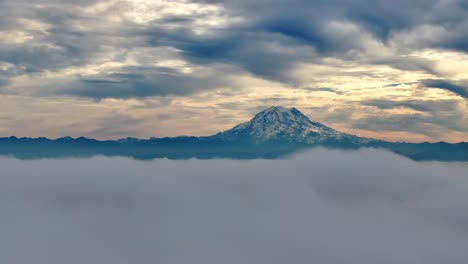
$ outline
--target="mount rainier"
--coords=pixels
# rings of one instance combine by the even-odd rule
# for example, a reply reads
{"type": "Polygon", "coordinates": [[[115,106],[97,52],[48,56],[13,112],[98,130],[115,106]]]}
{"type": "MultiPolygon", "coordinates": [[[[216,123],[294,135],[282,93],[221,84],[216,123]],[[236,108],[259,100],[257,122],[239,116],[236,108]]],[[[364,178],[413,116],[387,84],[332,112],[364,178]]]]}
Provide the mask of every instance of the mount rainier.
{"type": "Polygon", "coordinates": [[[220,133],[210,138],[215,139],[236,142],[250,142],[258,144],[273,143],[283,142],[284,143],[293,143],[312,144],[323,143],[333,141],[337,142],[341,141],[360,143],[368,141],[366,139],[340,132],[335,130],[320,123],[311,120],[301,112],[295,108],[287,108],[280,106],[274,106],[262,111],[257,114],[250,121],[240,124],[229,130],[220,133]]]}
{"type": "Polygon", "coordinates": [[[443,142],[431,143],[426,142],[422,143],[390,142],[356,136],[341,132],[310,119],[297,109],[274,106],[257,113],[251,120],[240,124],[228,130],[210,136],[200,137],[185,136],[143,139],[131,138],[101,141],[83,137],[77,138],[65,137],[56,139],[38,138],[20,138],[14,137],[0,138],[0,155],[8,155],[26,159],[64,157],[104,155],[109,156],[127,156],[139,159],[167,158],[176,159],[199,158],[207,159],[220,157],[248,159],[253,158],[277,158],[301,150],[314,147],[322,147],[338,149],[358,149],[363,147],[382,148],[415,160],[464,161],[468,161],[468,143],[464,142],[453,144],[443,142]]]}

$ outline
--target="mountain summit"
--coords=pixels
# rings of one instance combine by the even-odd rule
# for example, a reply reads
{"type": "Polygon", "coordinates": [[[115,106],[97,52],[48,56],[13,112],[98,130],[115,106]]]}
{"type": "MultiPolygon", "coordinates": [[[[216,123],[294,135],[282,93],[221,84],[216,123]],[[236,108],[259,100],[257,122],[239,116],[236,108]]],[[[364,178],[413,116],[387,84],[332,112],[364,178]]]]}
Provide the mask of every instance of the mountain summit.
{"type": "Polygon", "coordinates": [[[358,137],[352,136],[335,130],[315,121],[311,120],[301,112],[295,108],[288,108],[280,106],[273,106],[258,113],[248,122],[242,123],[229,130],[216,134],[214,138],[230,141],[236,141],[260,143],[277,142],[304,143],[313,143],[331,140],[340,140],[353,138],[358,139],[358,137]]]}
{"type": "Polygon", "coordinates": [[[0,138],[0,156],[13,156],[26,159],[64,157],[85,157],[97,155],[116,156],[128,156],[140,159],[169,158],[174,159],[200,158],[204,159],[225,157],[230,158],[274,158],[293,153],[296,151],[314,147],[322,147],[338,149],[356,149],[364,147],[382,148],[415,160],[468,161],[468,142],[452,144],[442,142],[436,143],[416,143],[390,142],[360,137],[340,132],[310,119],[295,108],[288,108],[276,106],[264,110],[258,113],[249,121],[238,125],[228,130],[211,136],[199,137],[187,136],[144,139],[129,138],[117,140],[108,140],[102,141],[80,137],[76,138],[66,137],[57,139],[37,138],[20,138],[14,137],[0,138]]]}

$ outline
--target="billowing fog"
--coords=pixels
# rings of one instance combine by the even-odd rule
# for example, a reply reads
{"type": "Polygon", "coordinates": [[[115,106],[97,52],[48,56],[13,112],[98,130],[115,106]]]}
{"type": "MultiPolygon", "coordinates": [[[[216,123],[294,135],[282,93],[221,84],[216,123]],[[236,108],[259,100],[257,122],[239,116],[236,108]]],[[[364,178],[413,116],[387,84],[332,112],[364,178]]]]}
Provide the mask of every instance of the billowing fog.
{"type": "Polygon", "coordinates": [[[319,149],[282,160],[199,160],[177,161],[168,160],[138,161],[122,158],[107,158],[23,161],[12,158],[0,158],[0,263],[29,264],[186,264],[280,264],[289,263],[352,264],[421,263],[426,264],[455,263],[466,264],[468,260],[468,165],[452,163],[417,163],[383,151],[365,150],[354,152],[342,152],[319,149]]]}

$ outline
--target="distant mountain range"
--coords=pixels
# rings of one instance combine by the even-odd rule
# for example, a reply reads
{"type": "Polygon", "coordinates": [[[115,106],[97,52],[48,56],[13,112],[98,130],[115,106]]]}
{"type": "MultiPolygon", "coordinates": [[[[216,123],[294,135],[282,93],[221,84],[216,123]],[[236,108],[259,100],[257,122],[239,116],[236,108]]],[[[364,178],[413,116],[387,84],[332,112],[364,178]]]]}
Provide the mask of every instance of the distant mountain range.
{"type": "Polygon", "coordinates": [[[386,149],[414,160],[461,161],[468,161],[468,142],[452,144],[443,142],[433,143],[415,143],[393,142],[360,137],[340,132],[310,119],[295,108],[287,108],[278,106],[266,109],[258,113],[249,121],[238,125],[233,128],[211,136],[199,137],[186,136],[144,139],[130,138],[101,141],[82,137],[78,138],[64,137],[53,140],[45,138],[20,138],[14,137],[0,138],[0,155],[8,155],[23,159],[73,157],[85,157],[97,155],[116,156],[127,156],[139,159],[167,158],[175,159],[200,158],[204,159],[215,158],[238,158],[242,159],[257,158],[275,158],[313,147],[322,147],[338,149],[357,149],[365,147],[386,149]]]}

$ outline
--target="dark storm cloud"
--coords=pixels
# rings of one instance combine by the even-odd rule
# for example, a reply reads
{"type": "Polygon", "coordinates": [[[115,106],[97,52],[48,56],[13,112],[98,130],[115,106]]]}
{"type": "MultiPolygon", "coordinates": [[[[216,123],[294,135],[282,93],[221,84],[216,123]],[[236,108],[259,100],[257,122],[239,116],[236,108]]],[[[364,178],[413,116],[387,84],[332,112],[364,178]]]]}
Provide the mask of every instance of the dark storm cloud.
{"type": "MultiPolygon", "coordinates": [[[[33,37],[33,41],[25,43],[15,44],[0,44],[0,61],[5,61],[24,68],[26,72],[41,72],[62,69],[71,66],[77,66],[85,64],[93,60],[93,56],[100,52],[102,45],[111,44],[111,39],[102,35],[98,32],[84,32],[78,29],[76,25],[89,18],[82,16],[75,10],[77,5],[86,3],[86,1],[73,3],[64,1],[40,1],[45,6],[35,5],[24,2],[15,3],[11,2],[0,3],[0,14],[7,19],[13,21],[8,28],[4,28],[4,30],[13,30],[26,31],[29,35],[33,37]],[[48,30],[33,29],[29,29],[19,22],[23,19],[30,19],[32,24],[39,23],[43,23],[49,26],[48,30]]],[[[99,18],[93,18],[97,21],[99,18]]]]}
{"type": "Polygon", "coordinates": [[[428,79],[430,80],[424,80],[420,83],[424,86],[432,88],[437,88],[446,90],[454,93],[464,98],[468,98],[468,86],[464,86],[456,84],[452,82],[444,80],[428,79]]]}
{"type": "Polygon", "coordinates": [[[313,47],[305,45],[296,39],[255,28],[250,28],[250,24],[228,27],[227,29],[219,30],[208,36],[201,36],[192,32],[189,27],[168,30],[158,25],[144,29],[136,34],[145,39],[152,46],[172,46],[182,51],[182,55],[193,63],[200,64],[224,63],[237,65],[254,74],[272,79],[285,80],[285,73],[293,63],[311,61],[317,58],[313,47]]]}
{"type": "Polygon", "coordinates": [[[466,14],[468,10],[464,1],[447,1],[443,2],[436,0],[425,0],[407,1],[401,0],[391,1],[379,0],[375,1],[365,0],[274,0],[249,1],[245,0],[233,0],[205,1],[201,0],[196,2],[223,3],[235,14],[251,16],[257,27],[282,34],[308,42],[322,50],[328,50],[354,42],[351,38],[347,43],[338,43],[326,36],[334,32],[324,32],[321,26],[330,21],[348,20],[361,25],[367,31],[371,32],[377,37],[385,41],[391,33],[423,24],[430,24],[457,27],[462,25],[466,20],[466,14]]]}
{"type": "Polygon", "coordinates": [[[178,161],[160,160],[143,162],[120,158],[105,158],[57,160],[23,161],[6,158],[0,159],[2,170],[0,184],[0,263],[72,264],[87,263],[115,264],[132,263],[206,263],[239,263],[274,264],[285,263],[386,264],[409,263],[437,264],[442,263],[465,264],[468,257],[466,246],[468,242],[468,183],[466,177],[466,164],[417,163],[386,152],[371,150],[344,152],[317,149],[288,159],[239,161],[227,160],[201,160],[178,161]]]}
{"type": "MultiPolygon", "coordinates": [[[[421,71],[437,75],[432,61],[419,58],[402,57],[397,54],[387,57],[372,58],[364,55],[354,57],[348,53],[352,51],[365,52],[366,43],[362,41],[364,33],[370,33],[381,43],[386,44],[393,35],[401,31],[410,30],[422,25],[442,26],[448,33],[434,42],[428,42],[423,39],[417,41],[417,48],[445,48],[466,51],[461,44],[467,40],[461,36],[468,34],[468,27],[464,26],[468,23],[468,9],[462,5],[464,1],[451,1],[444,4],[437,0],[423,1],[383,1],[356,0],[350,1],[329,1],[315,0],[311,1],[297,0],[293,1],[285,0],[262,1],[235,0],[201,1],[226,5],[228,11],[235,15],[246,17],[248,21],[238,33],[239,28],[226,30],[235,36],[242,36],[245,31],[254,33],[248,40],[247,50],[258,45],[260,49],[264,48],[254,35],[262,33],[272,36],[271,42],[277,42],[282,39],[288,39],[287,46],[305,45],[317,52],[317,56],[306,50],[295,53],[299,56],[277,57],[278,54],[271,54],[263,52],[247,53],[249,60],[239,60],[240,56],[235,56],[243,67],[256,74],[270,78],[275,77],[283,81],[288,81],[281,75],[287,67],[295,63],[306,61],[320,63],[317,57],[330,56],[373,64],[386,65],[406,71],[421,71]],[[358,29],[350,32],[345,23],[351,23],[358,25],[358,29]],[[280,63],[279,71],[272,70],[266,74],[264,68],[276,67],[280,63]],[[343,24],[330,29],[329,25],[334,22],[343,22],[343,24]],[[300,56],[309,56],[309,60],[300,56]],[[271,66],[270,58],[275,66],[271,66]],[[266,63],[257,64],[266,60],[266,63]]],[[[230,46],[221,44],[227,39],[223,38],[218,42],[230,52],[220,52],[220,58],[228,58],[227,54],[244,54],[246,46],[230,46]]]]}
{"type": "MultiPolygon", "coordinates": [[[[28,34],[34,37],[34,41],[20,44],[0,44],[0,60],[23,68],[23,73],[31,73],[55,71],[69,67],[83,67],[90,63],[105,63],[97,60],[111,50],[127,50],[144,47],[171,47],[176,49],[184,59],[196,65],[211,66],[216,63],[229,64],[263,78],[294,84],[286,72],[298,63],[321,63],[321,58],[328,56],[367,63],[388,65],[395,68],[411,71],[435,72],[430,61],[399,56],[373,58],[365,55],[366,45],[363,35],[369,34],[385,45],[395,33],[416,28],[421,25],[440,26],[446,31],[445,35],[435,41],[416,40],[416,48],[430,48],[439,47],[467,52],[468,11],[463,1],[448,1],[444,2],[433,0],[404,1],[336,0],[270,0],[250,1],[246,0],[208,1],[195,1],[201,3],[215,3],[224,8],[224,17],[241,17],[243,21],[212,29],[210,34],[195,34],[193,21],[198,20],[209,20],[209,15],[201,12],[192,14],[168,15],[143,25],[123,19],[118,25],[104,24],[100,17],[84,13],[81,9],[99,1],[75,1],[41,0],[31,4],[26,1],[0,1],[0,28],[5,31],[26,29],[20,20],[24,18],[45,23],[50,27],[43,31],[30,29],[26,30],[28,34]]],[[[85,76],[80,82],[79,91],[71,94],[100,98],[111,97],[134,97],[175,94],[190,94],[183,86],[195,92],[214,87],[199,80],[191,82],[177,75],[159,76],[146,75],[138,79],[119,79],[118,83],[90,82],[85,76]],[[98,91],[91,91],[95,86],[98,91]]],[[[118,14],[127,8],[124,3],[114,3],[104,16],[118,14]]],[[[120,59],[114,57],[107,60],[116,61],[120,59]]]]}
{"type": "Polygon", "coordinates": [[[224,84],[221,78],[215,76],[211,76],[206,79],[201,77],[183,74],[176,72],[173,69],[160,67],[145,68],[137,67],[127,67],[123,73],[116,73],[103,76],[97,76],[93,79],[81,79],[73,82],[67,83],[62,87],[55,89],[54,94],[61,95],[72,95],[91,98],[99,100],[106,98],[135,98],[153,96],[182,95],[189,95],[199,90],[206,89],[211,89],[224,84]]]}

